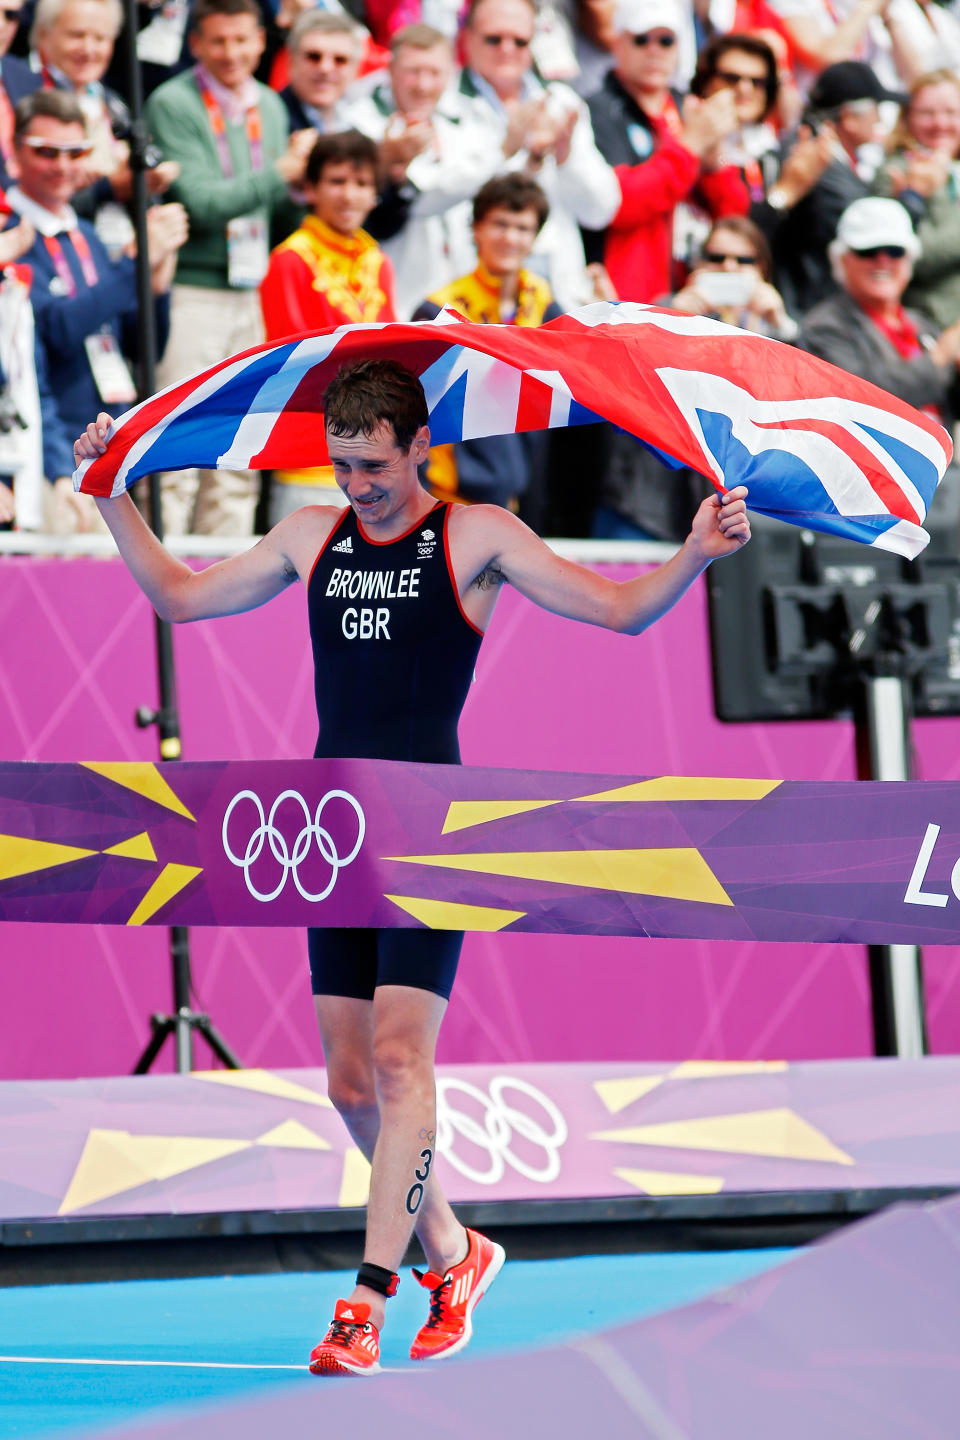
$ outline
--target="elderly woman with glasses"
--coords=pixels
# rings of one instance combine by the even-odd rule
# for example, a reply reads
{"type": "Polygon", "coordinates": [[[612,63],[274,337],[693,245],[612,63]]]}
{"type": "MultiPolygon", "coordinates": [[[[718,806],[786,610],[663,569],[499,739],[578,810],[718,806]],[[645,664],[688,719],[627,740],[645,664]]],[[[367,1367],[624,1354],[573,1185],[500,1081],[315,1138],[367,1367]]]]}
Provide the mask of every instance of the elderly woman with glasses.
{"type": "Polygon", "coordinates": [[[889,158],[875,179],[874,187],[879,193],[896,197],[909,212],[921,246],[907,292],[907,301],[928,313],[940,326],[949,326],[960,318],[960,115],[960,78],[949,69],[927,73],[915,82],[888,142],[889,158]]]}
{"type": "Polygon", "coordinates": [[[760,229],[747,218],[733,216],[716,223],[707,236],[696,264],[683,288],[668,302],[671,307],[688,313],[705,315],[753,332],[788,341],[794,338],[799,327],[787,313],[782,297],[770,281],[772,265],[769,247],[760,229]]]}
{"type": "Polygon", "coordinates": [[[888,391],[939,419],[948,428],[957,412],[960,322],[942,330],[921,313],[905,308],[902,301],[921,247],[905,208],[893,199],[867,196],[852,203],[843,214],[828,254],[840,291],[813,308],[804,319],[797,345],[888,391]]]}

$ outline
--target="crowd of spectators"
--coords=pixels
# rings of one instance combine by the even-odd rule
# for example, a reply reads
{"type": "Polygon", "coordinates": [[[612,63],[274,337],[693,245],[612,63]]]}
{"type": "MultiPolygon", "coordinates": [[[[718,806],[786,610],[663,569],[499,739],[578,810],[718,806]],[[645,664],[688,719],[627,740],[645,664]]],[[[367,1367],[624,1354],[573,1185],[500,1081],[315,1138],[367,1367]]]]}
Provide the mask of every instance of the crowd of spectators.
{"type": "MultiPolygon", "coordinates": [[[[338,324],[430,318],[448,304],[478,323],[534,325],[599,298],[666,304],[801,345],[953,423],[960,334],[960,0],[321,0],[138,0],[135,44],[146,102],[149,267],[164,386],[262,341],[338,324]]],[[[0,16],[0,526],[68,532],[97,524],[94,507],[70,488],[70,440],[98,408],[124,409],[137,395],[138,342],[129,106],[120,0],[11,0],[0,16]]],[[[511,506],[541,532],[675,538],[700,481],[665,471],[646,448],[611,427],[591,427],[562,446],[545,434],[435,448],[425,478],[436,494],[511,506]]],[[[244,536],[307,503],[339,500],[328,468],[290,472],[184,471],[161,477],[164,531],[244,536]]]]}

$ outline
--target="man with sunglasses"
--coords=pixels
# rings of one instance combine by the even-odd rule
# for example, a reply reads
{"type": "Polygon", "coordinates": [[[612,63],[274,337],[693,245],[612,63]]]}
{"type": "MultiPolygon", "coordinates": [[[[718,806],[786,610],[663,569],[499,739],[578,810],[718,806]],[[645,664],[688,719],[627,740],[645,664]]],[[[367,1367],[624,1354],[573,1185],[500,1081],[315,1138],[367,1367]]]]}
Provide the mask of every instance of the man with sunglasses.
{"type": "MultiPolygon", "coordinates": [[[[814,307],[804,320],[797,345],[875,384],[931,415],[948,429],[958,412],[960,343],[960,321],[942,331],[920,312],[904,309],[902,302],[920,246],[907,211],[897,200],[869,196],[855,201],[843,214],[828,253],[840,291],[814,307]]],[[[937,493],[942,501],[959,478],[953,465],[937,493]]]]}
{"type": "MultiPolygon", "coordinates": [[[[126,356],[136,356],[138,314],[134,260],[127,254],[113,260],[90,223],[77,218],[70,201],[86,180],[86,163],[92,148],[78,99],[66,91],[41,88],[21,101],[14,112],[13,150],[19,182],[7,191],[7,200],[16,218],[29,221],[37,234],[23,258],[32,270],[31,293],[38,341],[42,349],[59,424],[72,434],[80,416],[103,404],[128,405],[137,398],[126,356]]],[[[179,203],[150,207],[147,217],[152,286],[161,345],[166,336],[170,287],[178,250],[187,235],[186,215],[179,203]]],[[[78,508],[72,492],[67,455],[64,468],[56,470],[57,528],[86,528],[95,512],[78,508]]]]}
{"type": "Polygon", "coordinates": [[[678,224],[678,208],[692,201],[714,219],[749,211],[749,194],[737,169],[721,162],[720,146],[738,127],[734,95],[728,88],[702,100],[691,97],[684,101],[671,85],[677,65],[677,40],[684,22],[676,0],[620,0],[614,13],[613,67],[605,76],[603,87],[588,101],[598,147],[616,171],[624,199],[604,235],[594,237],[591,258],[603,260],[620,299],[650,302],[674,289],[673,258],[685,258],[684,226],[678,224]]]}
{"type": "Polygon", "coordinates": [[[560,307],[568,310],[595,298],[592,280],[587,276],[580,226],[601,230],[615,214],[621,199],[617,178],[595,144],[588,109],[571,88],[556,82],[545,84],[534,74],[531,48],[534,35],[535,11],[532,0],[472,0],[461,31],[464,66],[458,88],[464,122],[483,126],[493,145],[499,144],[506,168],[524,171],[542,187],[550,205],[550,217],[539,234],[531,258],[532,267],[545,277],[560,307]]]}
{"type": "Polygon", "coordinates": [[[317,8],[300,15],[292,27],[288,43],[290,82],[279,94],[287,109],[291,133],[310,128],[319,134],[339,131],[351,128],[345,113],[344,96],[356,77],[363,50],[363,31],[346,12],[328,12],[317,8]]]}

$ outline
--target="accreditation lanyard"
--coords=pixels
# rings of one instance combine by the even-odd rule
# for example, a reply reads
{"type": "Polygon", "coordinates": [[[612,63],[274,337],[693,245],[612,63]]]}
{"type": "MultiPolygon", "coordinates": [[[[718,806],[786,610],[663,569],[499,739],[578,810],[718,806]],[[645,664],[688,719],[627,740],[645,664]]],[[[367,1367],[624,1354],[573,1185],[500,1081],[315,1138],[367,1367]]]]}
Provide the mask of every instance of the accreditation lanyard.
{"type": "Polygon", "coordinates": [[[749,191],[751,201],[756,203],[764,200],[765,192],[762,170],[756,158],[749,157],[744,160],[741,168],[744,181],[749,191]]]}
{"type": "MultiPolygon", "coordinates": [[[[201,72],[197,70],[194,75],[204,103],[216,144],[222,172],[227,179],[233,177],[233,166],[226,133],[226,121],[221,107],[201,72]]],[[[256,172],[262,169],[262,124],[258,106],[254,104],[245,110],[246,131],[250,157],[251,169],[256,172]]]]}
{"type": "MultiPolygon", "coordinates": [[[[57,274],[68,296],[73,297],[77,292],[77,285],[58,236],[44,236],[44,242],[57,274]]],[[[89,288],[95,287],[99,278],[95,262],[85,237],[79,228],[69,233],[84,279],[89,288]]]]}

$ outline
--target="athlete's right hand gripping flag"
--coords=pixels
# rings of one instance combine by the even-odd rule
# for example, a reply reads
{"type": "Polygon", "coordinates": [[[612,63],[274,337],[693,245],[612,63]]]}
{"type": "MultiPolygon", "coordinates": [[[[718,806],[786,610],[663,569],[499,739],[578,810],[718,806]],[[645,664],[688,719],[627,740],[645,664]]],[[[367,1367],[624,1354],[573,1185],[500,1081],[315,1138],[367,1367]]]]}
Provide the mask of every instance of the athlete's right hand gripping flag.
{"type": "Polygon", "coordinates": [[[745,483],[752,510],[914,558],[929,541],[922,523],[953,452],[950,437],[935,421],[885,391],[791,346],[700,317],[632,303],[596,303],[537,328],[473,324],[448,309],[433,322],[350,325],[257,347],[158,393],[119,419],[105,454],[84,464],[75,477],[76,488],[99,496],[117,495],[146,473],[184,468],[299,468],[326,460],[321,399],[328,382],[342,365],[364,358],[394,358],[419,374],[427,396],[433,443],[610,420],[649,445],[668,465],[692,467],[723,490],[745,483]]]}

